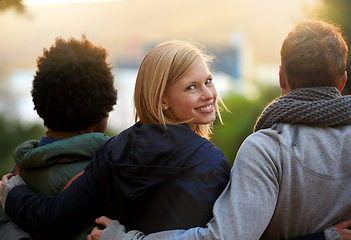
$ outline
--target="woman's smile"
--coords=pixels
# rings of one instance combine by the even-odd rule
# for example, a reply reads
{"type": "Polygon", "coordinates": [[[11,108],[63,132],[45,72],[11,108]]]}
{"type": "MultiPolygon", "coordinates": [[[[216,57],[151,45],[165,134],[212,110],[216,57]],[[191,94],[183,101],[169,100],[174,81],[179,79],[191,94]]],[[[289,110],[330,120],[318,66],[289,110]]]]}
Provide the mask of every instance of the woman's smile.
{"type": "Polygon", "coordinates": [[[196,108],[195,110],[200,111],[202,113],[212,113],[214,111],[213,104],[214,103],[210,103],[210,104],[196,108]]]}

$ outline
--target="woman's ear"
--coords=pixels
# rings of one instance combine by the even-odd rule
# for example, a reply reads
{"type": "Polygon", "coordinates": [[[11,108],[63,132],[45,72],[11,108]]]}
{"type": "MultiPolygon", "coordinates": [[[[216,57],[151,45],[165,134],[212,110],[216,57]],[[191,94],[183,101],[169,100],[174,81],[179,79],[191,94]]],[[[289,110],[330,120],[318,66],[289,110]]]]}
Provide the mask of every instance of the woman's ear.
{"type": "Polygon", "coordinates": [[[166,101],[164,99],[162,102],[162,110],[168,110],[169,108],[169,107],[166,101]]]}

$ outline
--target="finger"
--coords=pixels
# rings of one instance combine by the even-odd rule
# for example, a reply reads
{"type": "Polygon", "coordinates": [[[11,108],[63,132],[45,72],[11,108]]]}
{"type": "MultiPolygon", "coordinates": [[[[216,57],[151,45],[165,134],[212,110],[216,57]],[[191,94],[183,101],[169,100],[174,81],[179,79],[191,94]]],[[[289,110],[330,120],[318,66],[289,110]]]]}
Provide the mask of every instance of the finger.
{"type": "Polygon", "coordinates": [[[1,181],[0,184],[1,189],[7,181],[8,181],[11,176],[11,174],[7,174],[3,176],[1,181]]]}
{"type": "Polygon", "coordinates": [[[341,237],[342,240],[347,240],[351,239],[351,230],[345,229],[341,230],[340,232],[338,232],[341,237]]]}
{"type": "Polygon", "coordinates": [[[102,216],[100,218],[96,219],[95,223],[96,222],[98,224],[106,226],[107,218],[108,217],[102,216]]]}
{"type": "Polygon", "coordinates": [[[96,219],[95,222],[98,224],[103,224],[103,222],[104,222],[106,217],[105,216],[101,216],[101,217],[96,219]]]}
{"type": "Polygon", "coordinates": [[[346,228],[350,228],[351,226],[351,218],[350,220],[344,221],[339,223],[334,226],[335,228],[339,228],[343,229],[346,228]]]}
{"type": "Polygon", "coordinates": [[[94,234],[92,234],[92,238],[93,240],[97,240],[101,238],[103,231],[104,230],[97,230],[97,232],[96,230],[94,234]]]}
{"type": "Polygon", "coordinates": [[[3,175],[3,176],[1,181],[4,182],[7,180],[7,174],[3,175]]]}
{"type": "Polygon", "coordinates": [[[94,227],[90,235],[94,235],[95,232],[99,230],[100,230],[98,226],[94,227]]]}
{"type": "Polygon", "coordinates": [[[11,173],[7,174],[2,177],[2,182],[5,183],[14,175],[11,173]]]}
{"type": "Polygon", "coordinates": [[[99,227],[94,227],[90,235],[92,240],[100,239],[101,236],[103,231],[98,228],[99,227]]]}
{"type": "Polygon", "coordinates": [[[8,175],[7,173],[8,180],[14,176],[16,175],[13,173],[9,173],[8,175]]]}
{"type": "Polygon", "coordinates": [[[113,220],[105,216],[103,216],[99,218],[97,223],[105,226],[108,226],[113,220]]]}
{"type": "Polygon", "coordinates": [[[94,227],[92,231],[91,229],[91,233],[87,236],[87,240],[92,240],[93,239],[93,235],[94,233],[98,228],[99,227],[94,227]]]}

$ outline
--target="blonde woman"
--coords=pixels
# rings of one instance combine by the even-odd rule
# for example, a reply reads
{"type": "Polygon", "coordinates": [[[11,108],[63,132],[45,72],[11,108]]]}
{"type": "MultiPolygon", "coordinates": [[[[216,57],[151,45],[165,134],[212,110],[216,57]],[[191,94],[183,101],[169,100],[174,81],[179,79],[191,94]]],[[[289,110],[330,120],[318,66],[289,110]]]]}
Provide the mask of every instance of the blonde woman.
{"type": "Polygon", "coordinates": [[[53,236],[67,236],[91,224],[95,218],[104,215],[112,219],[117,219],[129,229],[141,229],[145,234],[163,230],[204,226],[212,217],[213,204],[228,183],[230,167],[223,153],[208,140],[212,125],[219,113],[217,101],[219,97],[213,82],[209,64],[212,58],[194,44],[182,41],[170,41],[158,45],[147,54],[141,63],[136,82],[134,95],[136,124],[108,141],[96,151],[91,163],[82,175],[57,197],[45,197],[37,195],[24,185],[6,191],[6,186],[13,185],[17,177],[11,179],[4,187],[3,194],[7,199],[1,199],[7,214],[25,228],[53,236]]]}

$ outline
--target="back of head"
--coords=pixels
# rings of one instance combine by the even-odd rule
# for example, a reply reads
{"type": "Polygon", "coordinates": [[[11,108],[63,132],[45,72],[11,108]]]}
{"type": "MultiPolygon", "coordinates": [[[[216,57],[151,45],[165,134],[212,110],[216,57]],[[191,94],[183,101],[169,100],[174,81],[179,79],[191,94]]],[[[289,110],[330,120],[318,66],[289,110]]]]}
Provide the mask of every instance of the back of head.
{"type": "Polygon", "coordinates": [[[95,46],[83,37],[81,41],[72,38],[66,41],[60,38],[56,39],[55,43],[49,50],[45,49],[43,55],[38,58],[37,63],[37,70],[33,81],[32,96],[35,108],[38,114],[44,121],[44,125],[55,131],[79,131],[87,129],[88,127],[98,123],[106,117],[116,103],[117,92],[114,86],[114,78],[111,71],[111,67],[106,61],[107,54],[105,49],[95,46]]]}
{"type": "Polygon", "coordinates": [[[340,28],[332,24],[315,20],[308,20],[300,23],[290,32],[283,42],[281,50],[281,58],[282,66],[286,74],[289,85],[291,89],[311,87],[329,86],[333,86],[337,87],[346,69],[346,65],[348,48],[345,41],[342,36],[340,28]]]}

